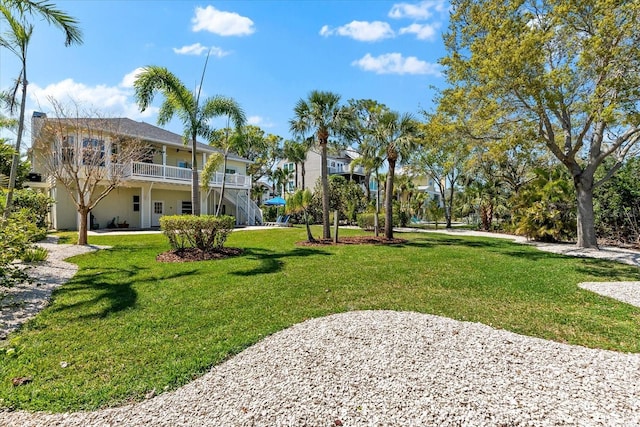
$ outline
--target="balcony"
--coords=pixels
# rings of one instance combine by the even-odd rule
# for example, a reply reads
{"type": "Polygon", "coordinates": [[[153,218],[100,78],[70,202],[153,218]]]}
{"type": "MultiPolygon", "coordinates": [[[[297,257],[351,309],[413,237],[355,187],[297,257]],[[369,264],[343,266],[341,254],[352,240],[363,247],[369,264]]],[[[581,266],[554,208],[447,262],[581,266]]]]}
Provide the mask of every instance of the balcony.
{"type": "Polygon", "coordinates": [[[364,170],[362,166],[356,166],[353,171],[352,173],[350,170],[349,165],[344,165],[340,166],[328,166],[328,173],[331,174],[339,174],[344,175],[344,174],[348,175],[352,174],[355,175],[360,175],[364,176],[365,174],[364,170]]]}
{"type": "MultiPolygon", "coordinates": [[[[157,164],[138,162],[132,162],[130,171],[124,175],[134,179],[140,179],[159,182],[190,184],[192,179],[192,169],[157,164]]],[[[235,174],[224,174],[221,172],[217,172],[211,179],[209,185],[212,187],[221,187],[224,178],[227,187],[232,188],[251,189],[251,176],[235,174]]]]}

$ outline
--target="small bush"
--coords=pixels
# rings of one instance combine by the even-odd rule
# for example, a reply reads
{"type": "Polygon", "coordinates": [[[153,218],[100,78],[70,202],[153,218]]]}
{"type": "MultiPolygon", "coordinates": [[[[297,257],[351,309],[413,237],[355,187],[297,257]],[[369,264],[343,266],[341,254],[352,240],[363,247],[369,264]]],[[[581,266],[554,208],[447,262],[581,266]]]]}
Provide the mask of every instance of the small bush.
{"type": "Polygon", "coordinates": [[[235,222],[235,218],[231,216],[223,216],[203,215],[199,216],[187,215],[176,215],[172,216],[163,216],[160,220],[160,225],[162,230],[167,237],[173,250],[183,250],[187,248],[197,248],[205,252],[213,251],[222,248],[229,234],[233,229],[235,222]]]}
{"type": "MultiPolygon", "coordinates": [[[[357,222],[359,227],[366,230],[373,230],[375,222],[374,213],[362,213],[357,216],[357,222]]],[[[379,223],[379,227],[381,230],[384,226],[385,219],[383,214],[381,212],[378,219],[379,223]]]]}
{"type": "Polygon", "coordinates": [[[22,261],[29,263],[45,261],[47,259],[49,252],[44,248],[40,247],[36,247],[28,248],[24,251],[21,257],[22,261]]]}

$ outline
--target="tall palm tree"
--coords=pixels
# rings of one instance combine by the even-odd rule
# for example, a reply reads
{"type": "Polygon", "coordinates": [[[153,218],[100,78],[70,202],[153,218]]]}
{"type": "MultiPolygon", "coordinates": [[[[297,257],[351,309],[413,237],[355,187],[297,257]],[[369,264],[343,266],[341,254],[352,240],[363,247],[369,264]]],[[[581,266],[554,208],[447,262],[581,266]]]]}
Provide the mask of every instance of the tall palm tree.
{"type": "Polygon", "coordinates": [[[330,239],[329,207],[329,192],[327,162],[327,146],[331,136],[337,137],[344,136],[349,132],[348,125],[350,114],[349,110],[340,106],[340,96],[332,92],[318,91],[312,91],[306,100],[300,99],[294,107],[295,117],[290,120],[290,130],[295,135],[302,136],[311,132],[315,133],[321,152],[322,213],[323,239],[330,239]]]}
{"type": "Polygon", "coordinates": [[[416,138],[418,127],[417,123],[410,114],[406,114],[400,115],[396,112],[386,112],[381,117],[376,130],[377,137],[386,149],[386,158],[388,163],[387,182],[385,188],[385,236],[388,240],[393,238],[393,214],[392,210],[394,177],[397,163],[401,163],[409,157],[416,145],[416,138]]]}
{"type": "MultiPolygon", "coordinates": [[[[216,133],[210,132],[209,144],[221,150],[223,165],[223,173],[226,174],[228,156],[231,151],[237,152],[238,147],[242,144],[242,128],[246,122],[246,116],[243,110],[237,102],[231,98],[219,96],[218,95],[205,104],[205,115],[209,117],[223,116],[227,116],[227,125],[223,132],[222,137],[215,138],[216,133]],[[236,131],[231,138],[229,124],[233,123],[236,131]]],[[[223,176],[218,206],[215,215],[219,217],[223,202],[226,180],[225,176],[223,176]]]]}
{"type": "Polygon", "coordinates": [[[197,136],[206,138],[210,136],[211,131],[208,121],[216,112],[216,97],[206,99],[201,105],[200,100],[200,94],[208,60],[207,56],[199,87],[196,93],[189,91],[184,84],[172,73],[167,68],[158,66],[146,66],[137,76],[134,82],[135,97],[141,112],[149,107],[157,91],[161,92],[165,99],[160,108],[157,121],[159,125],[167,124],[176,114],[182,122],[184,127],[183,141],[186,146],[191,141],[192,159],[191,163],[192,173],[192,207],[194,215],[200,215],[201,210],[197,160],[197,136]]]}
{"type": "Polygon", "coordinates": [[[65,36],[65,46],[82,43],[82,33],[77,25],[78,21],[49,3],[43,1],[21,0],[3,0],[0,4],[0,27],[4,28],[3,22],[8,23],[8,30],[0,35],[0,48],[6,48],[20,59],[21,66],[20,73],[10,94],[10,112],[14,113],[19,106],[18,127],[15,148],[15,152],[13,157],[5,206],[4,217],[8,217],[11,210],[16,179],[25,120],[26,101],[28,81],[27,76],[27,50],[34,27],[27,19],[38,17],[61,29],[65,36]],[[21,90],[21,98],[18,102],[18,94],[21,90]]]}

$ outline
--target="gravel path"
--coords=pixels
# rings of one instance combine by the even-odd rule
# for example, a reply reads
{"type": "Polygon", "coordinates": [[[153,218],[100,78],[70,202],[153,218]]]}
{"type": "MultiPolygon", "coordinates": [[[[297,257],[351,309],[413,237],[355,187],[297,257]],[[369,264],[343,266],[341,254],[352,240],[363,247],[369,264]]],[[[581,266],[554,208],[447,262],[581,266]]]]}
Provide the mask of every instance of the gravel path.
{"type": "MultiPolygon", "coordinates": [[[[520,335],[484,325],[417,313],[385,311],[358,311],[309,320],[268,337],[184,387],[132,405],[91,412],[56,414],[0,411],[0,426],[209,426],[223,424],[233,426],[375,426],[379,425],[500,426],[537,426],[568,425],[591,426],[640,426],[640,355],[584,348],[520,335]]],[[[587,288],[640,306],[640,282],[622,282],[617,284],[581,284],[587,288]]],[[[586,251],[576,251],[575,246],[549,245],[540,249],[577,256],[592,256],[586,251]]],[[[637,252],[612,250],[614,258],[638,266],[640,256],[637,252]]]]}
{"type": "Polygon", "coordinates": [[[64,261],[64,259],[77,255],[82,254],[106,247],[96,246],[81,246],[69,244],[57,245],[57,238],[51,237],[37,244],[48,250],[49,254],[46,261],[28,266],[28,274],[36,282],[31,284],[25,283],[5,290],[5,295],[0,298],[0,340],[5,339],[8,333],[16,329],[27,320],[34,316],[48,304],[50,296],[54,289],[65,283],[74,276],[78,269],[77,265],[64,261]]]}
{"type": "Polygon", "coordinates": [[[56,415],[20,412],[0,414],[0,424],[27,426],[211,426],[222,424],[232,426],[371,426],[384,425],[410,426],[425,425],[452,426],[551,426],[555,425],[616,426],[640,425],[640,355],[590,349],[522,336],[483,325],[416,313],[384,311],[361,311],[345,313],[307,321],[270,336],[182,388],[133,405],[91,412],[56,415]]]}

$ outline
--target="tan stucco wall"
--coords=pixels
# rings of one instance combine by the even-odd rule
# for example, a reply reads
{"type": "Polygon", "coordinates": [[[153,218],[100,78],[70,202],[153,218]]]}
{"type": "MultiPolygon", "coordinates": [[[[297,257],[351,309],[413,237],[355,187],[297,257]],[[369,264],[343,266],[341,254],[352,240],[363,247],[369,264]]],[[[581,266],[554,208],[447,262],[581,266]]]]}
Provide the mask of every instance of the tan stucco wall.
{"type": "Polygon", "coordinates": [[[173,215],[180,214],[181,201],[191,201],[191,195],[190,188],[186,187],[184,191],[176,190],[168,190],[152,189],[151,194],[151,199],[152,203],[155,201],[164,201],[164,215],[173,215]]]}
{"type": "Polygon", "coordinates": [[[55,218],[52,226],[59,230],[77,230],[77,212],[75,204],[66,189],[62,186],[58,186],[55,188],[56,202],[52,208],[55,210],[54,214],[55,218]]]}
{"type": "Polygon", "coordinates": [[[135,212],[133,206],[133,195],[141,196],[141,192],[139,188],[132,188],[120,187],[111,191],[108,196],[104,199],[94,208],[92,212],[94,216],[94,222],[99,224],[100,228],[106,228],[109,223],[114,218],[121,223],[126,221],[131,228],[139,228],[141,223],[141,211],[135,212]]]}

